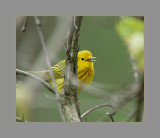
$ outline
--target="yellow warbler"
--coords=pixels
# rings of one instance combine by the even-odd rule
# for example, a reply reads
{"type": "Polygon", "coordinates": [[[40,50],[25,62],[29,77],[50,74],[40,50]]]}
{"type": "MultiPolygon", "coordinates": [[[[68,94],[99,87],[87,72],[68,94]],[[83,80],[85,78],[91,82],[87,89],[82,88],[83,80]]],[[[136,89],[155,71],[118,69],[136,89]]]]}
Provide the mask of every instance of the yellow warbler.
{"type": "MultiPolygon", "coordinates": [[[[83,50],[83,51],[78,52],[78,71],[77,69],[78,75],[78,81],[79,79],[78,88],[78,92],[83,89],[83,88],[91,83],[94,75],[94,69],[93,62],[94,62],[96,57],[93,57],[91,52],[87,50],[83,50]]],[[[52,67],[52,68],[56,82],[59,92],[62,92],[64,79],[65,64],[65,60],[62,60],[52,67]]],[[[34,72],[30,71],[29,73],[36,75],[41,78],[48,82],[51,82],[51,77],[48,69],[43,71],[36,71],[34,72]]]]}

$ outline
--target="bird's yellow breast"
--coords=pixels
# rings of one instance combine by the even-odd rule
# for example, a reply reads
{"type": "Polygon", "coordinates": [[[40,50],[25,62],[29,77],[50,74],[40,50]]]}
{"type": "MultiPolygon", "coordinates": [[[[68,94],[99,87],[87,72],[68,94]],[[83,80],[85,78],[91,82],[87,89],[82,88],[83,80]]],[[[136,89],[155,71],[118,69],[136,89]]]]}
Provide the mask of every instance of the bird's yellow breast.
{"type": "MultiPolygon", "coordinates": [[[[86,87],[92,82],[94,74],[94,69],[93,68],[89,68],[87,69],[79,70],[78,68],[78,92],[79,92],[86,87]]],[[[58,90],[61,92],[63,88],[64,78],[58,78],[60,79],[56,79],[56,82],[58,90]]]]}
{"type": "Polygon", "coordinates": [[[94,74],[94,68],[93,68],[89,67],[91,68],[79,69],[78,70],[78,81],[79,79],[78,91],[82,90],[83,89],[92,82],[94,74]]]}

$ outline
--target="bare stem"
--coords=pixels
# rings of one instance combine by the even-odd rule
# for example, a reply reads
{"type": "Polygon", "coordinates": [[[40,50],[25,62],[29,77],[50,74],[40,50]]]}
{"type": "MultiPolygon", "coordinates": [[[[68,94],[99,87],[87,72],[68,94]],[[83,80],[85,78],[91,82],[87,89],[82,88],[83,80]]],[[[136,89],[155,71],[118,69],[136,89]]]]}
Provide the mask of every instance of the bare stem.
{"type": "Polygon", "coordinates": [[[40,25],[41,24],[39,18],[36,16],[34,16],[36,26],[40,40],[44,53],[46,59],[46,63],[49,70],[52,81],[54,87],[52,87],[53,91],[55,91],[56,98],[60,113],[61,117],[63,121],[67,121],[66,120],[62,111],[62,106],[60,100],[59,94],[56,83],[53,73],[53,71],[52,71],[50,62],[46,47],[46,43],[45,42],[44,37],[41,30],[40,25]]]}
{"type": "Polygon", "coordinates": [[[74,26],[77,30],[78,28],[76,24],[76,16],[74,16],[74,26]]]}
{"type": "Polygon", "coordinates": [[[74,17],[73,18],[72,25],[70,31],[68,39],[67,45],[65,45],[66,54],[65,71],[64,84],[63,89],[64,93],[63,98],[63,102],[65,106],[63,106],[63,110],[64,110],[68,119],[66,120],[76,122],[80,122],[80,111],[78,101],[77,85],[73,85],[73,81],[77,84],[77,55],[79,48],[78,44],[78,40],[80,32],[80,28],[82,19],[82,16],[76,16],[74,17]],[[72,113],[72,117],[71,115],[70,113],[72,113]]]}
{"type": "Polygon", "coordinates": [[[112,112],[110,113],[107,112],[106,114],[108,117],[109,115],[111,119],[114,123],[113,116],[115,114],[115,110],[112,105],[108,104],[100,104],[102,105],[98,105],[90,109],[81,115],[81,120],[83,118],[89,113],[95,110],[105,106],[110,107],[112,108],[112,112]]]}
{"type": "Polygon", "coordinates": [[[114,121],[114,120],[113,116],[110,116],[110,118],[112,121],[113,123],[114,121]]]}
{"type": "Polygon", "coordinates": [[[35,20],[35,24],[39,26],[41,25],[40,21],[38,17],[39,16],[34,16],[35,20]]]}
{"type": "Polygon", "coordinates": [[[26,15],[24,18],[23,24],[21,30],[23,32],[26,30],[26,26],[28,17],[26,15]]]}
{"type": "Polygon", "coordinates": [[[25,71],[19,70],[21,69],[16,69],[16,74],[24,76],[31,78],[35,80],[44,86],[50,91],[54,94],[56,93],[54,92],[53,89],[50,84],[45,81],[42,79],[36,76],[25,71]]]}

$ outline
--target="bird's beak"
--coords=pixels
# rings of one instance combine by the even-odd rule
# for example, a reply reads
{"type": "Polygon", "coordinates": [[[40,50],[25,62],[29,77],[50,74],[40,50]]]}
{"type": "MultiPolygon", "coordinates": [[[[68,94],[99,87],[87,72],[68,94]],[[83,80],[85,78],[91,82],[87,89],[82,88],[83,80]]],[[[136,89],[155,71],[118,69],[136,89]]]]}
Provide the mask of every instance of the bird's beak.
{"type": "Polygon", "coordinates": [[[96,60],[95,61],[96,57],[90,57],[92,58],[88,59],[88,61],[93,62],[97,61],[96,60]]]}

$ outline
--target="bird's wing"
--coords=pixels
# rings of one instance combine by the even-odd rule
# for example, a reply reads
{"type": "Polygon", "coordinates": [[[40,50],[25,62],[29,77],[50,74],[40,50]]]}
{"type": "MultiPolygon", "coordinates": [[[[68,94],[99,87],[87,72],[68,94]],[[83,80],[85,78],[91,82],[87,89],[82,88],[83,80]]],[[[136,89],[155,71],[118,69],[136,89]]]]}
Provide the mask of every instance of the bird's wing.
{"type": "Polygon", "coordinates": [[[63,60],[57,63],[57,64],[52,67],[55,77],[56,78],[64,78],[65,62],[65,60],[63,60]]]}
{"type": "MultiPolygon", "coordinates": [[[[52,68],[54,75],[55,79],[65,78],[64,77],[65,64],[65,60],[63,60],[57,63],[57,64],[52,67],[52,68]]],[[[49,82],[52,80],[50,74],[49,70],[47,70],[44,74],[43,79],[49,82]]]]}
{"type": "MultiPolygon", "coordinates": [[[[65,60],[63,60],[57,63],[57,64],[52,67],[52,68],[54,75],[55,79],[64,78],[65,63],[65,60]]],[[[51,82],[52,78],[51,80],[50,71],[48,70],[44,70],[42,71],[27,71],[30,73],[36,75],[41,78],[48,82],[51,82]]]]}

